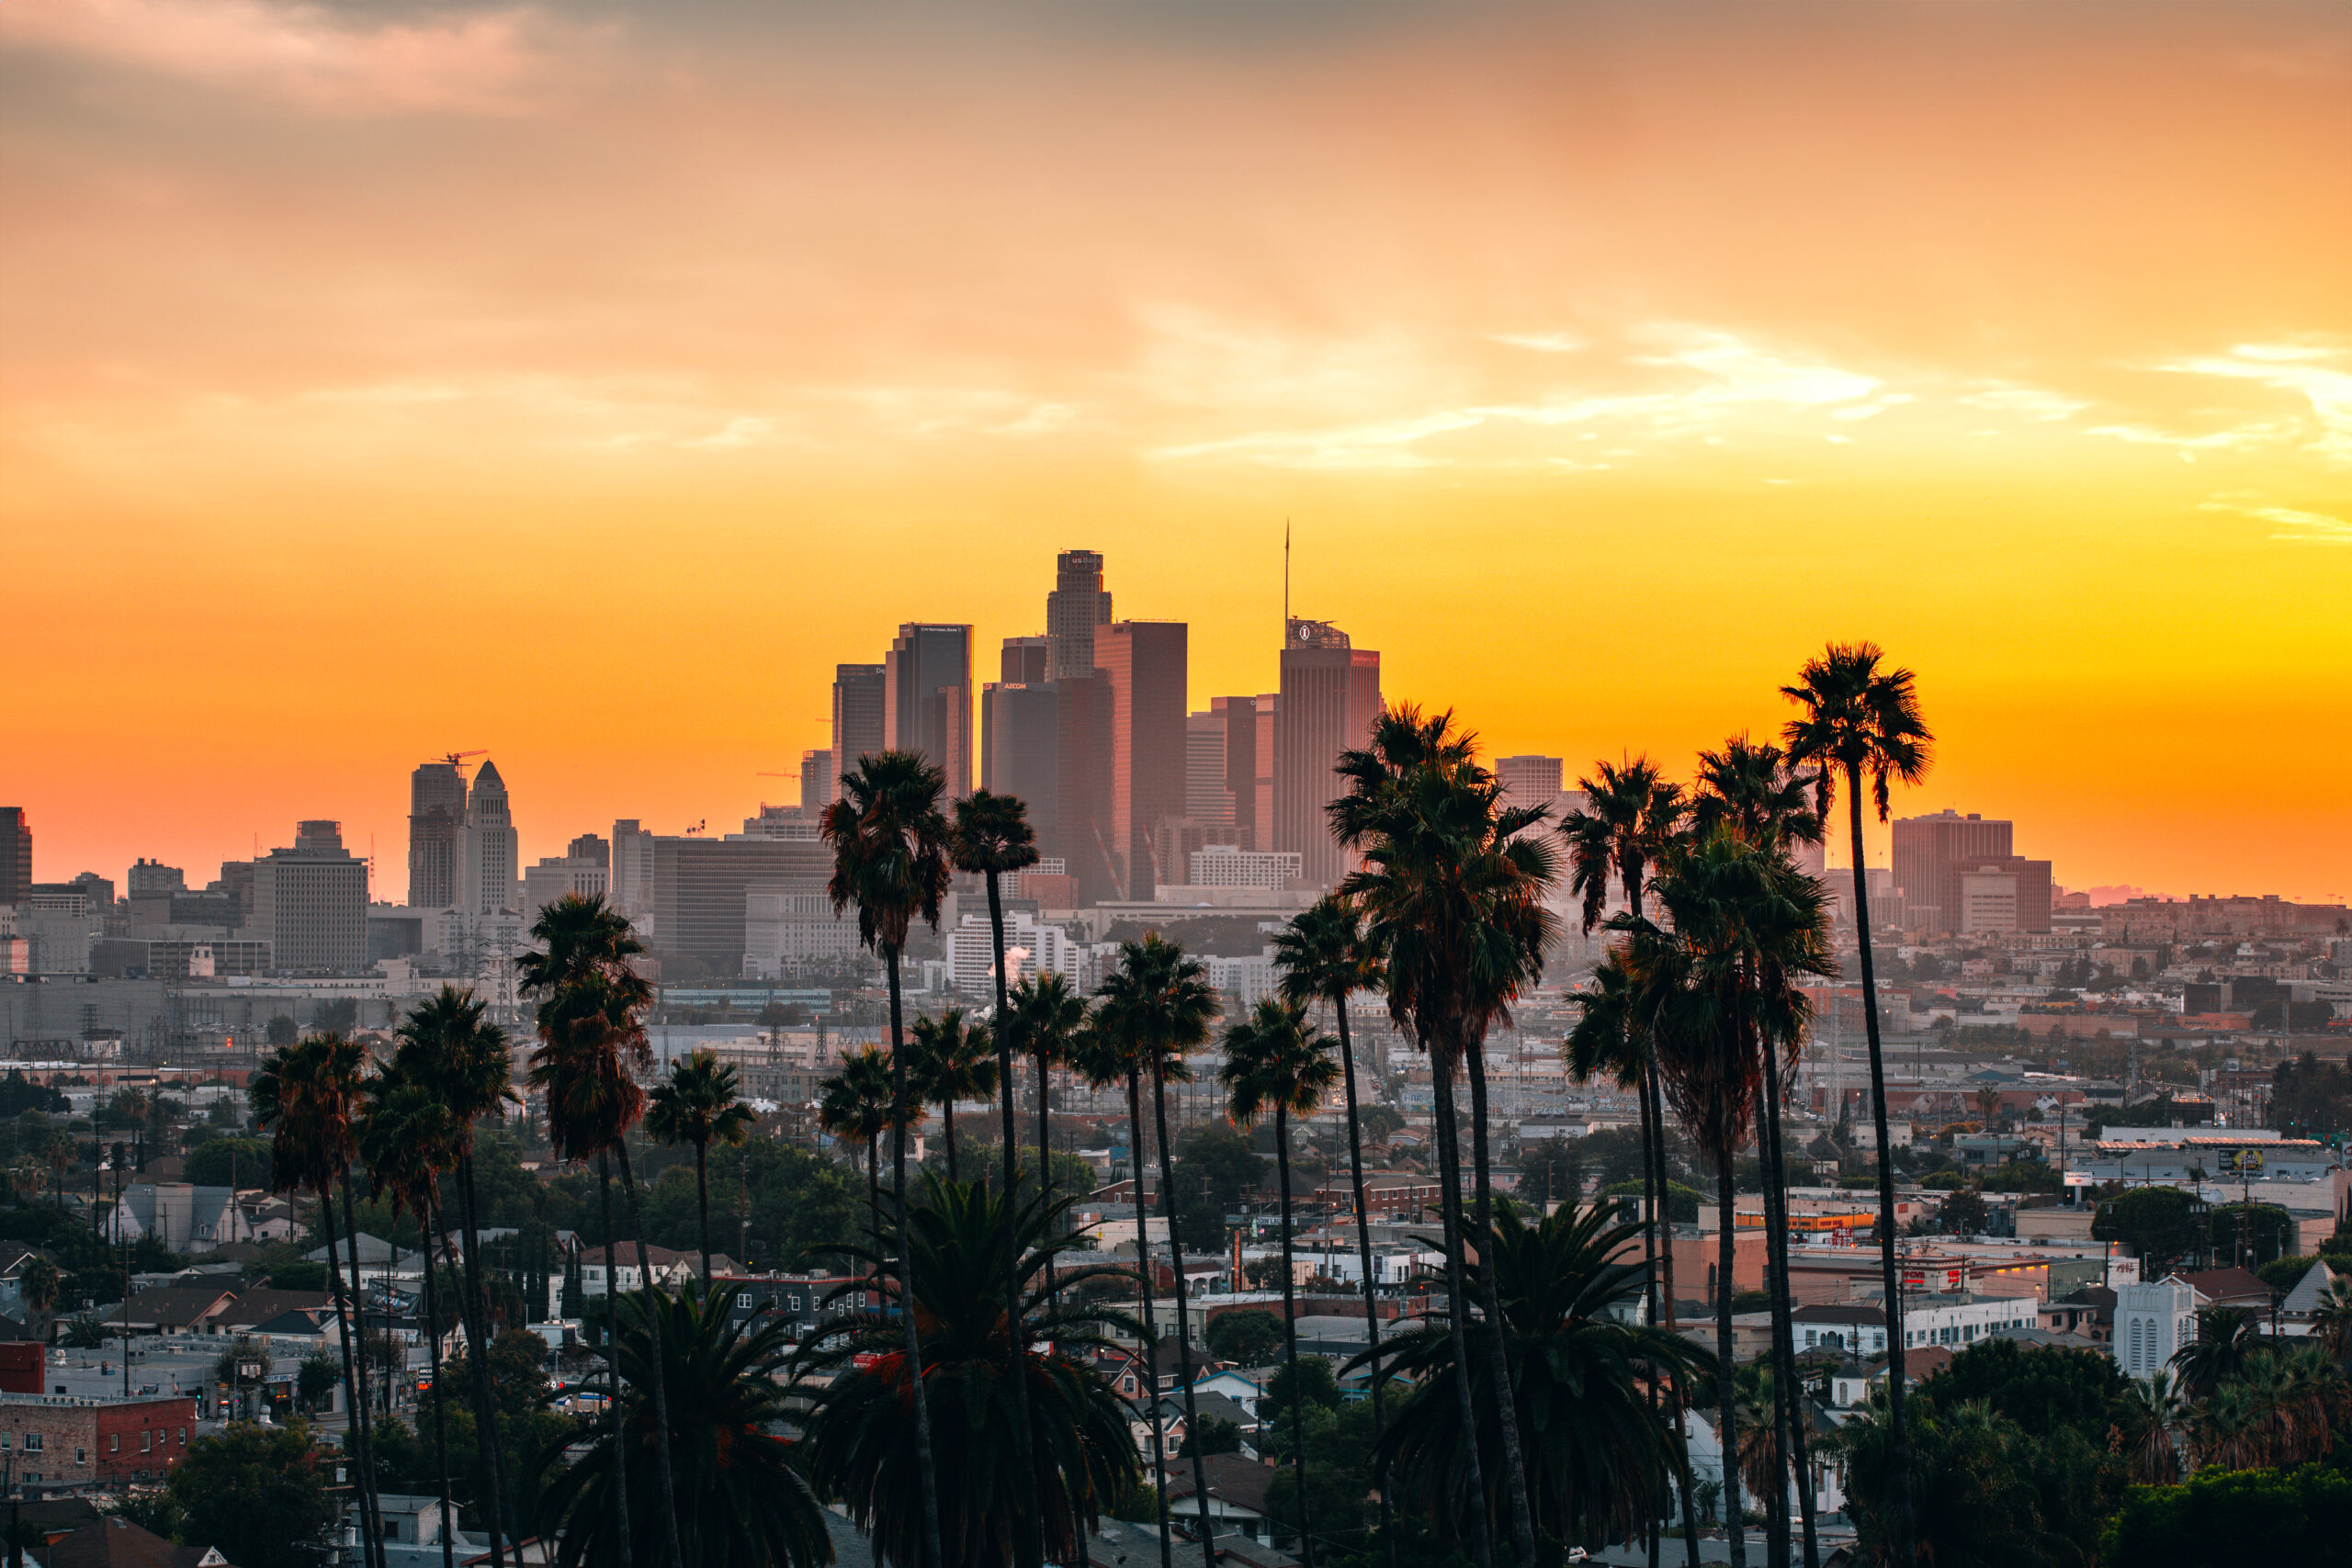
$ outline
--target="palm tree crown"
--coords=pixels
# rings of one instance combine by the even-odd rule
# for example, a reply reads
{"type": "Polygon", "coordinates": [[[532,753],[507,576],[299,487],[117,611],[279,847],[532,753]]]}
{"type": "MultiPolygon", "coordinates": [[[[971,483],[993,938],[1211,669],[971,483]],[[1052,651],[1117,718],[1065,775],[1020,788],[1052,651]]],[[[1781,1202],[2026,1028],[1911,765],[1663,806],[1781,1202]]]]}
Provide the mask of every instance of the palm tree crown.
{"type": "Polygon", "coordinates": [[[1305,1115],[1317,1108],[1340,1081],[1341,1068],[1334,1055],[1337,1040],[1309,1028],[1303,1007],[1296,1003],[1268,997],[1257,1002],[1247,1019],[1227,1028],[1224,1039],[1225,1060],[1217,1077],[1227,1091],[1230,1112],[1237,1122],[1251,1124],[1268,1114],[1305,1115]]]}
{"type": "Polygon", "coordinates": [[[1833,645],[1802,668],[1797,684],[1782,688],[1782,694],[1805,710],[1786,726],[1787,764],[1793,768],[1815,763],[1815,812],[1826,818],[1840,773],[1869,775],[1879,820],[1889,818],[1891,784],[1917,784],[1931,763],[1933,737],[1924,723],[1913,672],[1906,669],[1881,670],[1884,651],[1871,642],[1833,645]]]}
{"type": "Polygon", "coordinates": [[[944,787],[944,773],[915,753],[889,750],[860,759],[857,769],[842,776],[842,795],[827,807],[820,831],[835,856],[827,891],[837,914],[854,903],[857,906],[861,943],[887,953],[901,953],[912,922],[918,916],[934,927],[953,874],[947,850],[949,829],[939,805],[944,787]]]}
{"type": "Polygon", "coordinates": [[[752,1110],[739,1098],[736,1068],[719,1061],[715,1051],[704,1049],[673,1063],[671,1073],[653,1088],[646,1118],[649,1133],[667,1145],[690,1143],[695,1151],[701,1263],[706,1285],[711,1280],[707,1184],[707,1155],[711,1145],[734,1145],[744,1142],[755,1119],[752,1110]]]}
{"type": "Polygon", "coordinates": [[[1649,868],[1661,857],[1681,826],[1686,808],[1679,787],[1645,757],[1619,765],[1598,761],[1593,774],[1578,781],[1588,804],[1565,815],[1557,829],[1569,854],[1571,889],[1580,897],[1583,929],[1589,932],[1600,923],[1612,876],[1623,888],[1631,906],[1638,912],[1649,868]]]}
{"type": "Polygon", "coordinates": [[[962,1009],[951,1005],[934,1019],[918,1019],[913,1025],[913,1058],[909,1066],[912,1100],[918,1104],[942,1106],[950,1179],[956,1179],[957,1158],[953,1121],[955,1103],[992,1097],[1000,1083],[993,1032],[981,1025],[967,1022],[962,1009]]]}

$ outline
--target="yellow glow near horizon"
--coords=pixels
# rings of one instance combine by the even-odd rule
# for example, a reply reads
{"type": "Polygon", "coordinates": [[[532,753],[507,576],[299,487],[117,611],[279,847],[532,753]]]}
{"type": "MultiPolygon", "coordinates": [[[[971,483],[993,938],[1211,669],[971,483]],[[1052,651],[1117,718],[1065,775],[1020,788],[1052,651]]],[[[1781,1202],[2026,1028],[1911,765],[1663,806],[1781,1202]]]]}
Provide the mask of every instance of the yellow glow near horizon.
{"type": "Polygon", "coordinates": [[[1498,751],[1672,758],[1787,716],[1775,690],[1826,637],[1871,637],[1920,673],[1939,763],[1901,807],[2006,814],[2067,886],[2352,897],[2352,15],[2299,6],[1378,7],[1006,6],[983,19],[899,8],[349,7],[272,0],[63,0],[0,9],[0,487],[15,696],[0,799],[31,810],[43,878],[159,854],[199,876],[323,815],[379,856],[379,897],[401,895],[406,769],[449,749],[489,748],[512,788],[527,859],[621,816],[729,828],[821,743],[831,665],[878,657],[900,620],[972,620],[987,680],[999,637],[1039,630],[1056,548],[1103,549],[1120,614],[1192,621],[1193,701],[1272,686],[1285,518],[1295,526],[1294,602],[1381,650],[1389,694],[1455,708],[1498,751]]]}

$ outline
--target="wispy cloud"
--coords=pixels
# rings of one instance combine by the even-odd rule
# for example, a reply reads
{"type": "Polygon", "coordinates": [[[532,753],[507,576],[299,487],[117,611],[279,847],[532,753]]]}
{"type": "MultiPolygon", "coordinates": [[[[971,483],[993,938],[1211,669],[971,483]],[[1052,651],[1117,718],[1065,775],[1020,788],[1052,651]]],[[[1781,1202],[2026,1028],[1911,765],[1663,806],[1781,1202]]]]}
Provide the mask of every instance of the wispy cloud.
{"type": "Polygon", "coordinates": [[[2264,503],[2257,492],[2222,492],[2202,502],[2199,510],[2241,515],[2271,524],[2282,531],[2270,533],[2269,539],[2284,542],[2352,547],[2352,521],[2324,513],[2264,503]]]}
{"type": "Polygon", "coordinates": [[[2223,355],[2192,357],[2163,364],[2157,367],[2170,372],[2249,381],[2303,399],[2310,410],[2309,445],[2334,462],[2352,463],[2352,368],[2344,367],[2352,353],[2340,346],[2308,344],[2241,344],[2223,355]]]}

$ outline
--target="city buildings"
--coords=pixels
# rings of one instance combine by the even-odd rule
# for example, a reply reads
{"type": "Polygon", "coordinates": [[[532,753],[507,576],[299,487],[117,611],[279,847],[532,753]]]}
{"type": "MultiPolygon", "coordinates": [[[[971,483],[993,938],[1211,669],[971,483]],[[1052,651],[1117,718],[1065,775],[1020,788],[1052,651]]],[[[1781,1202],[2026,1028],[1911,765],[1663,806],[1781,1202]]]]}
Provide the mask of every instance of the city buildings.
{"type": "Polygon", "coordinates": [[[1897,819],[1893,826],[1893,884],[1901,893],[1901,928],[1930,933],[1983,933],[2048,932],[2052,928],[2052,863],[2015,855],[2012,822],[1947,810],[1931,815],[1897,819]]]}
{"type": "Polygon", "coordinates": [[[1329,623],[1290,618],[1280,660],[1280,697],[1276,723],[1272,850],[1299,853],[1302,881],[1318,887],[1335,886],[1346,869],[1341,850],[1331,839],[1325,809],[1338,788],[1333,770],[1340,752],[1363,745],[1382,706],[1378,652],[1352,648],[1347,634],[1329,623]]]}
{"type": "Polygon", "coordinates": [[[480,915],[518,909],[519,850],[507,791],[494,762],[485,761],[469,790],[459,835],[454,906],[469,914],[480,915]]]}
{"type": "Polygon", "coordinates": [[[1182,622],[1114,622],[1095,637],[1096,655],[1107,680],[1111,712],[1111,847],[1119,873],[1119,897],[1135,902],[1151,899],[1158,883],[1182,874],[1172,866],[1165,877],[1154,862],[1153,835],[1163,818],[1185,815],[1188,748],[1186,694],[1189,627],[1182,622]]]}
{"type": "Polygon", "coordinates": [[[468,790],[458,756],[420,765],[411,773],[407,904],[413,908],[446,908],[457,902],[460,837],[464,829],[468,790]]]}
{"type": "Polygon", "coordinates": [[[253,899],[248,938],[269,942],[277,969],[292,974],[335,974],[359,971],[367,966],[368,889],[367,863],[344,849],[337,820],[315,819],[298,822],[295,845],[275,849],[253,863],[253,899]]]}
{"type": "Polygon", "coordinates": [[[838,664],[831,694],[831,775],[820,799],[803,795],[803,806],[823,806],[839,796],[839,775],[855,769],[859,758],[877,753],[888,747],[885,728],[887,665],[881,664],[838,664]]]}
{"type": "Polygon", "coordinates": [[[922,755],[944,773],[949,800],[964,798],[972,789],[972,627],[966,624],[902,623],[885,660],[883,728],[888,747],[922,755]]]}
{"type": "Polygon", "coordinates": [[[1056,562],[1056,587],[1048,593],[1046,608],[1048,662],[1045,679],[1058,681],[1090,678],[1098,667],[1096,638],[1098,630],[1112,623],[1112,594],[1104,588],[1103,556],[1090,549],[1060,552],[1056,562]]]}
{"type": "Polygon", "coordinates": [[[29,889],[33,876],[33,836],[25,810],[18,807],[0,807],[0,906],[19,905],[29,889]]]}
{"type": "Polygon", "coordinates": [[[610,845],[599,835],[588,834],[573,838],[562,857],[544,857],[525,872],[521,911],[527,919],[535,919],[541,909],[566,896],[604,897],[609,892],[610,845]]]}

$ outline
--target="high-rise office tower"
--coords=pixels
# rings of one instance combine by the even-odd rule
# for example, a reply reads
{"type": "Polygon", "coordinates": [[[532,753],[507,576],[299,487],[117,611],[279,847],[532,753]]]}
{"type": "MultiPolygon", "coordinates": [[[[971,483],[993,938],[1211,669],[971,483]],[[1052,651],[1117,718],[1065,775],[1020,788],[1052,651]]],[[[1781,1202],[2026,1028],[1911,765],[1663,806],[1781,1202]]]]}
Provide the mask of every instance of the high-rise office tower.
{"type": "Polygon", "coordinates": [[[1233,796],[1235,843],[1250,851],[1272,852],[1276,745],[1276,719],[1281,701],[1275,693],[1256,695],[1211,698],[1210,713],[1226,721],[1225,750],[1227,789],[1233,796]]]}
{"type": "Polygon", "coordinates": [[[832,773],[818,806],[829,804],[840,795],[839,775],[855,770],[859,758],[887,750],[888,742],[885,726],[887,666],[881,664],[839,664],[832,690],[831,738],[832,773]]]}
{"type": "Polygon", "coordinates": [[[1000,682],[1008,684],[1039,684],[1053,678],[1050,672],[1050,640],[1046,636],[1033,636],[1004,637],[1001,647],[1000,682]]]}
{"type": "Polygon", "coordinates": [[[412,908],[440,908],[457,904],[458,852],[469,794],[460,761],[452,759],[418,765],[412,773],[407,903],[412,908]]]}
{"type": "Polygon", "coordinates": [[[1902,896],[1904,927],[1934,932],[1996,931],[2046,931],[2051,929],[2052,868],[2050,862],[2027,860],[2013,853],[2013,822],[1946,811],[1894,821],[1892,831],[1893,880],[1902,896]]]}
{"type": "Polygon", "coordinates": [[[1230,827],[1236,824],[1237,797],[1229,777],[1227,755],[1231,727],[1227,714],[1214,707],[1208,711],[1192,714],[1187,720],[1186,816],[1204,827],[1230,827]]]}
{"type": "MultiPolygon", "coordinates": [[[[1117,863],[1124,897],[1137,901],[1152,899],[1159,879],[1153,869],[1153,834],[1160,817],[1182,817],[1186,806],[1188,626],[1178,622],[1114,622],[1096,641],[1096,655],[1109,688],[1111,729],[1111,816],[1109,847],[1117,863]]],[[[1179,881],[1185,873],[1176,868],[1163,879],[1179,881]]]]}
{"type": "Polygon", "coordinates": [[[1352,649],[1346,634],[1329,623],[1291,618],[1282,655],[1273,814],[1273,851],[1298,852],[1304,883],[1327,887],[1337,884],[1346,868],[1345,857],[1330,835],[1325,808],[1339,788],[1334,770],[1340,752],[1364,744],[1381,707],[1378,652],[1352,649]]]}
{"type": "Polygon", "coordinates": [[[368,863],[350,854],[342,844],[337,821],[306,820],[299,823],[295,845],[277,849],[252,863],[253,903],[248,930],[272,944],[272,966],[280,973],[353,973],[368,964],[368,863]]]}
{"type": "Polygon", "coordinates": [[[1494,771],[1503,793],[1503,806],[1512,809],[1554,808],[1560,794],[1564,773],[1563,758],[1539,755],[1519,755],[1498,759],[1494,771]]]}
{"type": "Polygon", "coordinates": [[[1103,586],[1103,557],[1091,549],[1061,552],[1057,558],[1057,585],[1047,597],[1048,679],[1060,680],[1091,676],[1101,662],[1097,655],[1097,631],[1112,623],[1112,595],[1103,586]]]}
{"type": "Polygon", "coordinates": [[[485,761],[469,789],[459,846],[455,907],[473,915],[518,908],[519,852],[507,791],[493,761],[485,761]]]}
{"type": "Polygon", "coordinates": [[[800,768],[800,808],[804,814],[812,816],[821,812],[837,788],[836,776],[839,771],[834,765],[834,752],[829,749],[811,749],[803,751],[800,768]]]}
{"type": "Polygon", "coordinates": [[[0,807],[0,906],[13,906],[23,901],[33,880],[32,834],[25,810],[18,807],[0,807]]]}
{"type": "Polygon", "coordinates": [[[903,623],[886,660],[884,726],[887,742],[894,749],[920,753],[944,773],[949,800],[968,796],[972,786],[972,719],[971,628],[970,625],[903,623]]]}
{"type": "Polygon", "coordinates": [[[1068,859],[1062,803],[1066,774],[1070,765],[1063,708],[1063,688],[1060,682],[1042,681],[1032,682],[991,682],[982,689],[981,788],[1021,799],[1042,857],[1068,859]]]}

